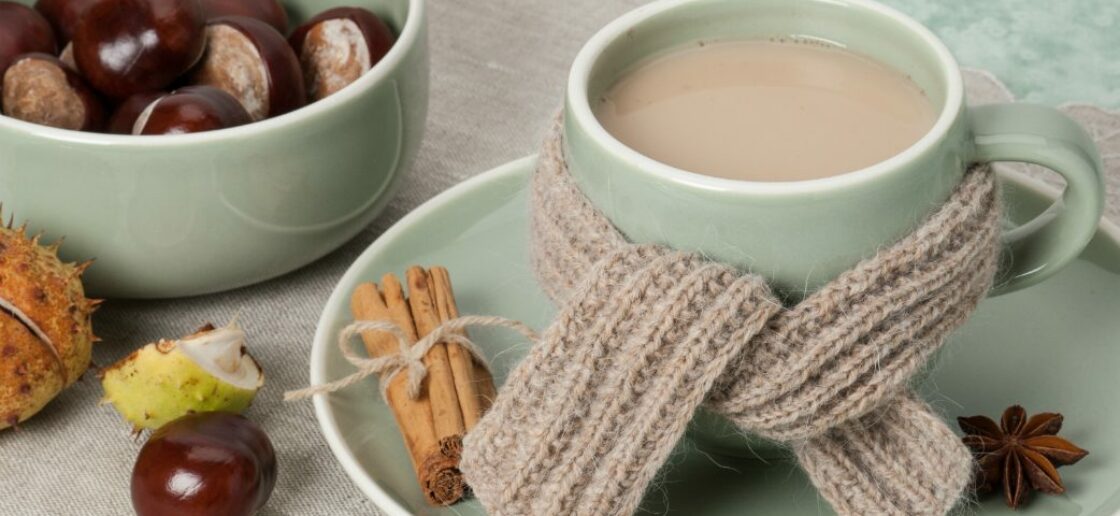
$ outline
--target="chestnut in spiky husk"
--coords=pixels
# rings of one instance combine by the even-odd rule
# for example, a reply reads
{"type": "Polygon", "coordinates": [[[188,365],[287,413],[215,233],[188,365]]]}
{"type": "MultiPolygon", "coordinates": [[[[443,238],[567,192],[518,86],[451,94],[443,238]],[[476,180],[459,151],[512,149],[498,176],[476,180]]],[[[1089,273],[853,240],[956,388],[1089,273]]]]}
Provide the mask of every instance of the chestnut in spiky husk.
{"type": "Polygon", "coordinates": [[[264,381],[264,372],[245,347],[246,336],[235,320],[220,329],[208,324],[192,335],[176,340],[162,340],[147,345],[101,371],[100,375],[105,394],[104,401],[112,404],[123,417],[132,424],[135,431],[158,428],[177,418],[193,413],[219,411],[240,413],[248,408],[264,381]]]}
{"type": "Polygon", "coordinates": [[[289,38],[289,43],[298,55],[304,71],[305,85],[309,98],[313,101],[326,98],[354,82],[381,60],[393,45],[395,38],[389,28],[378,16],[367,10],[359,8],[342,7],[324,11],[296,29],[289,38]]]}
{"type": "Polygon", "coordinates": [[[80,276],[90,263],[70,264],[61,262],[57,256],[58,243],[42,247],[38,236],[28,236],[24,228],[13,229],[10,225],[0,228],[0,430],[15,426],[33,416],[64,389],[76,381],[89,368],[92,344],[97,340],[92,331],[91,314],[99,303],[85,298],[80,276]]]}

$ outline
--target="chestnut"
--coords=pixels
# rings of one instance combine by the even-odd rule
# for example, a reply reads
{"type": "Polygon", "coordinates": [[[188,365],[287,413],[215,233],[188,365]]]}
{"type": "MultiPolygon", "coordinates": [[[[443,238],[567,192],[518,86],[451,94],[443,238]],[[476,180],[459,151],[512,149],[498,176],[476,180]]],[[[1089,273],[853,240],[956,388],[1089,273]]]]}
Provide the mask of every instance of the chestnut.
{"type": "Polygon", "coordinates": [[[164,135],[193,133],[228,128],[251,123],[251,118],[239,102],[225,91],[209,86],[188,86],[169,94],[139,94],[124,102],[113,116],[110,125],[111,132],[138,135],[164,135]]]}
{"type": "Polygon", "coordinates": [[[118,105],[113,114],[110,118],[106,128],[109,133],[128,135],[133,134],[136,122],[144,112],[158,100],[168,95],[168,92],[148,92],[134,95],[118,105]]]}
{"type": "Polygon", "coordinates": [[[0,74],[1,76],[17,56],[33,52],[38,52],[54,54],[57,48],[54,34],[49,22],[40,14],[34,10],[21,4],[5,1],[0,1],[0,74]]]}
{"type": "Polygon", "coordinates": [[[394,43],[395,38],[387,25],[372,12],[360,8],[340,7],[323,12],[297,28],[289,38],[289,42],[298,55],[304,71],[305,84],[310,100],[320,100],[340,90],[355,81],[382,59],[394,43]]]}
{"type": "Polygon", "coordinates": [[[55,56],[42,53],[30,53],[17,57],[3,74],[2,103],[4,115],[37,124],[66,129],[88,131],[98,131],[103,123],[104,111],[101,101],[78,73],[55,56]]]}
{"type": "Polygon", "coordinates": [[[257,19],[269,24],[282,34],[286,34],[288,30],[289,20],[287,13],[278,0],[202,0],[203,7],[209,19],[227,16],[245,16],[257,19]]]}
{"type": "Polygon", "coordinates": [[[240,16],[228,16],[211,20],[207,26],[207,49],[202,60],[189,79],[190,84],[213,86],[225,90],[239,100],[255,121],[283,114],[303,106],[307,102],[298,59],[282,35],[269,25],[256,19],[240,16]]]}
{"type": "Polygon", "coordinates": [[[277,467],[274,449],[268,437],[260,427],[240,415],[221,412],[190,414],[173,421],[155,431],[140,451],[131,476],[131,494],[133,506],[138,516],[248,516],[254,514],[267,502],[276,481],[277,467]]]}
{"type": "Polygon", "coordinates": [[[77,70],[77,65],[74,59],[73,50],[73,45],[68,43],[59,54],[58,58],[69,66],[77,70]]]}
{"type": "Polygon", "coordinates": [[[75,62],[82,73],[97,90],[114,99],[121,100],[138,93],[163,89],[188,70],[199,60],[205,47],[205,16],[199,0],[96,0],[86,10],[75,32],[72,43],[75,62]]]}
{"type": "Polygon", "coordinates": [[[34,7],[52,26],[60,46],[65,46],[72,38],[77,27],[85,12],[97,0],[38,0],[34,7]]]}

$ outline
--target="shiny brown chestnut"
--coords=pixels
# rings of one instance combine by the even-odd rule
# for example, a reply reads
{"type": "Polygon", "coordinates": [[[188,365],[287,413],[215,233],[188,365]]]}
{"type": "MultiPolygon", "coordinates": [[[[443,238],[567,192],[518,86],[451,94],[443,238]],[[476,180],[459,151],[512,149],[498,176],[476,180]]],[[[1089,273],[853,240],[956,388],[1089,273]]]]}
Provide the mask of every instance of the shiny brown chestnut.
{"type": "Polygon", "coordinates": [[[118,105],[109,120],[106,128],[108,133],[127,135],[132,135],[137,121],[143,112],[156,101],[168,95],[168,92],[148,92],[134,95],[118,105]]]}
{"type": "Polygon", "coordinates": [[[257,19],[269,24],[282,34],[287,34],[289,22],[288,14],[277,0],[202,0],[202,4],[209,19],[227,16],[245,16],[257,19]]]}
{"type": "Polygon", "coordinates": [[[307,101],[298,59],[282,35],[269,25],[256,19],[242,16],[227,16],[211,20],[207,26],[207,51],[188,81],[192,84],[214,86],[228,92],[238,99],[255,121],[283,114],[303,106],[307,101]]]}
{"type": "Polygon", "coordinates": [[[54,33],[49,23],[40,13],[24,5],[6,1],[0,1],[0,74],[1,76],[15,58],[21,55],[34,52],[54,54],[57,49],[54,33]]]}
{"type": "Polygon", "coordinates": [[[31,53],[16,57],[3,74],[2,99],[3,113],[7,116],[42,125],[64,129],[87,131],[98,131],[104,122],[104,109],[101,100],[76,71],[53,55],[42,53],[31,53]]]}
{"type": "Polygon", "coordinates": [[[136,111],[135,106],[143,100],[138,98],[136,104],[126,101],[114,116],[111,124],[114,131],[128,127],[131,114],[135,112],[135,117],[131,118],[131,135],[165,135],[195,133],[228,128],[251,123],[252,119],[237,100],[225,91],[209,86],[188,86],[158,97],[142,109],[136,111]]]}
{"type": "Polygon", "coordinates": [[[199,60],[205,47],[205,16],[199,0],[96,0],[87,9],[74,35],[73,44],[74,59],[80,71],[97,90],[114,99],[121,100],[138,93],[163,89],[188,70],[199,60]]]}
{"type": "Polygon", "coordinates": [[[276,481],[276,456],[269,439],[261,428],[242,416],[230,413],[210,412],[184,416],[156,430],[141,449],[132,473],[131,492],[133,506],[138,516],[248,516],[256,513],[267,502],[276,481]]]}
{"type": "Polygon", "coordinates": [[[34,7],[52,25],[60,47],[64,47],[73,37],[74,33],[86,10],[98,0],[38,0],[34,7]]]}
{"type": "Polygon", "coordinates": [[[296,29],[289,38],[290,44],[299,56],[304,72],[305,84],[310,100],[320,100],[340,90],[355,81],[382,59],[396,40],[388,26],[376,15],[365,9],[349,7],[340,7],[323,12],[296,29]]]}

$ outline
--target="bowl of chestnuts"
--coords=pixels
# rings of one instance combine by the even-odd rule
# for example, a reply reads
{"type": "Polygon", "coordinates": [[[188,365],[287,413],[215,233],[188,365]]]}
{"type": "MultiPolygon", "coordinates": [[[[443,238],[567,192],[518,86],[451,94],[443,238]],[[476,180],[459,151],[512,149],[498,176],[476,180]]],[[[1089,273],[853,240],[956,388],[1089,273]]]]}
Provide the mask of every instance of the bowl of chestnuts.
{"type": "Polygon", "coordinates": [[[252,284],[292,271],[336,249],[367,226],[388,201],[418,150],[426,119],[428,88],[428,53],[424,0],[0,0],[0,198],[5,214],[52,238],[65,237],[64,259],[96,259],[85,278],[87,289],[100,297],[159,298],[205,294],[252,284]]]}

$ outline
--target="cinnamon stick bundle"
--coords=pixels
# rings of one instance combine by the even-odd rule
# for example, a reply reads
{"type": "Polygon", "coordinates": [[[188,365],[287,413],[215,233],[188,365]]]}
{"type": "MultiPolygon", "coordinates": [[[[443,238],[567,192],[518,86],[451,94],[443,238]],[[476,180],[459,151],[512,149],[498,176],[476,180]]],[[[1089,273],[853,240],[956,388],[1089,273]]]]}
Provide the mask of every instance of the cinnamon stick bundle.
{"type": "MultiPolygon", "coordinates": [[[[441,342],[431,348],[422,360],[428,371],[419,398],[413,399],[408,395],[407,372],[403,371],[395,376],[386,389],[386,399],[393,412],[411,459],[419,483],[428,502],[439,507],[449,505],[461,500],[466,489],[458,467],[463,435],[475,425],[494,397],[496,390],[491,375],[459,344],[441,342]]],[[[405,276],[408,287],[407,298],[400,280],[390,273],[382,277],[381,284],[363,283],[352,293],[351,308],[356,320],[391,321],[415,341],[429,334],[442,324],[459,316],[447,270],[439,266],[428,270],[411,266],[405,276]]],[[[369,356],[378,357],[398,353],[399,347],[395,337],[385,332],[369,331],[361,334],[369,356]]]]}

